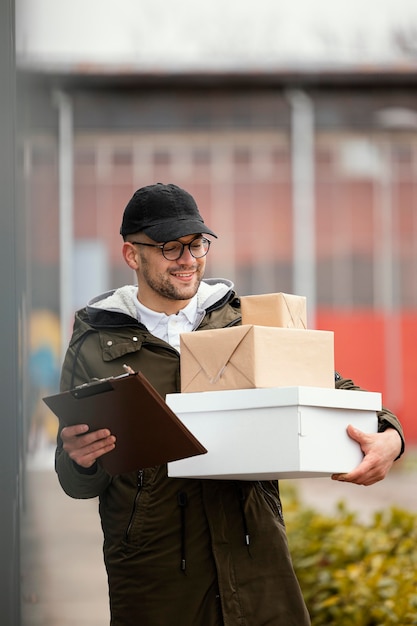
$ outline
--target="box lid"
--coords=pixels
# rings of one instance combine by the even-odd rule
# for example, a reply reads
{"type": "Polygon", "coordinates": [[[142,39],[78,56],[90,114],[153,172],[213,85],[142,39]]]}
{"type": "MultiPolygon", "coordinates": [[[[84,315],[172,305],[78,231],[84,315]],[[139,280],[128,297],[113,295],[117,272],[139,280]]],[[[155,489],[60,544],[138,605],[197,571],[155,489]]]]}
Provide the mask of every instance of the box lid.
{"type": "Polygon", "coordinates": [[[262,407],[285,406],[297,405],[368,410],[376,411],[381,410],[382,401],[380,393],[361,391],[297,386],[299,387],[282,387],[251,389],[239,389],[203,392],[167,394],[166,401],[174,412],[178,413],[202,411],[216,411],[228,409],[232,410],[262,407]]]}

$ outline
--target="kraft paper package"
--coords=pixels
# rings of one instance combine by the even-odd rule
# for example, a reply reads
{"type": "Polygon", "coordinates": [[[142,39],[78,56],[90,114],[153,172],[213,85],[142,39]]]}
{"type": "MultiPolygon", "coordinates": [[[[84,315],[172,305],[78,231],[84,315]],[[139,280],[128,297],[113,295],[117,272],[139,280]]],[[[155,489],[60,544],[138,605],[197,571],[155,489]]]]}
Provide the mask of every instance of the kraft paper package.
{"type": "Polygon", "coordinates": [[[306,297],[282,293],[267,294],[241,297],[242,325],[230,328],[209,330],[182,334],[180,338],[181,347],[181,392],[192,392],[274,387],[300,386],[334,388],[334,332],[328,331],[310,330],[306,328],[306,297]]]}
{"type": "Polygon", "coordinates": [[[242,317],[242,325],[251,324],[266,326],[288,328],[296,328],[307,329],[307,315],[306,298],[302,296],[282,293],[273,293],[267,294],[240,297],[242,317]]]}
{"type": "Polygon", "coordinates": [[[181,362],[181,392],[192,392],[273,387],[304,386],[334,388],[334,334],[330,331],[307,330],[292,328],[283,328],[252,325],[243,325],[230,328],[184,333],[180,336],[181,362]]]}

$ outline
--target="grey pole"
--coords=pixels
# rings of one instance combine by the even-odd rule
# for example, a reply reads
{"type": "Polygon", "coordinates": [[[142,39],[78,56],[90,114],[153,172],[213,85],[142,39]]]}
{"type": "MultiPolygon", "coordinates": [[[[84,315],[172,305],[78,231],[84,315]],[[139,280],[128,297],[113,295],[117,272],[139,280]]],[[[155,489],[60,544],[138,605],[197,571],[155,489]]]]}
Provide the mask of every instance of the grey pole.
{"type": "Polygon", "coordinates": [[[309,328],[315,328],[316,306],[316,286],[315,201],[314,134],[314,106],[312,101],[304,92],[297,90],[289,90],[286,94],[291,107],[291,145],[292,179],[293,229],[293,294],[305,296],[307,300],[308,323],[309,328]]]}
{"type": "Polygon", "coordinates": [[[53,102],[58,107],[59,123],[59,215],[60,267],[60,315],[61,337],[61,361],[63,360],[64,354],[69,341],[71,331],[73,312],[73,236],[73,110],[72,101],[68,94],[56,90],[53,94],[53,102]]]}
{"type": "Polygon", "coordinates": [[[377,225],[374,244],[374,297],[375,307],[382,309],[384,317],[385,376],[384,391],[393,407],[402,407],[404,393],[402,349],[403,341],[399,312],[401,310],[400,271],[395,253],[397,233],[393,192],[395,181],[395,172],[393,172],[392,147],[396,132],[408,133],[417,133],[417,111],[405,108],[387,107],[378,111],[375,115],[376,126],[384,132],[385,136],[380,146],[381,162],[381,167],[377,190],[377,202],[374,207],[375,221],[377,225]]]}
{"type": "Polygon", "coordinates": [[[1,3],[0,16],[0,74],[2,81],[0,92],[0,290],[2,297],[0,312],[0,352],[1,356],[0,395],[1,400],[0,475],[1,510],[0,519],[0,590],[1,626],[16,626],[20,624],[20,472],[22,414],[19,402],[19,380],[18,376],[19,356],[18,326],[20,317],[19,304],[22,300],[18,273],[16,248],[18,243],[15,183],[16,170],[15,166],[16,82],[14,39],[15,27],[15,6],[12,0],[1,3]]]}

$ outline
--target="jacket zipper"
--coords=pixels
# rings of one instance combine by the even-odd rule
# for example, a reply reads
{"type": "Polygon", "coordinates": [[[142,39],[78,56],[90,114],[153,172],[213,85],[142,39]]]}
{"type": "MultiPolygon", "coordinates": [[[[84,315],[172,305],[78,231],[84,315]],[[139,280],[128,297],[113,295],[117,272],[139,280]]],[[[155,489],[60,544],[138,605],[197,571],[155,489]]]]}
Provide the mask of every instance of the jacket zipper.
{"type": "Polygon", "coordinates": [[[284,522],[283,515],[282,506],[279,497],[276,496],[268,491],[262,483],[261,481],[257,481],[258,488],[259,488],[263,495],[265,500],[268,502],[272,509],[282,522],[284,522]]]}
{"type": "Polygon", "coordinates": [[[137,488],[134,500],[131,514],[128,525],[126,530],[125,537],[126,541],[128,541],[137,509],[139,501],[143,486],[143,480],[144,470],[139,470],[137,476],[137,488]]]}

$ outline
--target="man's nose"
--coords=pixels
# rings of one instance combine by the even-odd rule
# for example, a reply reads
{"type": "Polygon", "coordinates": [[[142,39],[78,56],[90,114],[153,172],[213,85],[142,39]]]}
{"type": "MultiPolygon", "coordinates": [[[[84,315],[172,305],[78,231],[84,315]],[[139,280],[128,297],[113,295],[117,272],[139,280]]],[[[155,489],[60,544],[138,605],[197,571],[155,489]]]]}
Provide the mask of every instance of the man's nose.
{"type": "Polygon", "coordinates": [[[184,246],[183,251],[179,260],[185,263],[193,263],[195,259],[191,253],[190,250],[190,244],[184,244],[184,246]]]}

